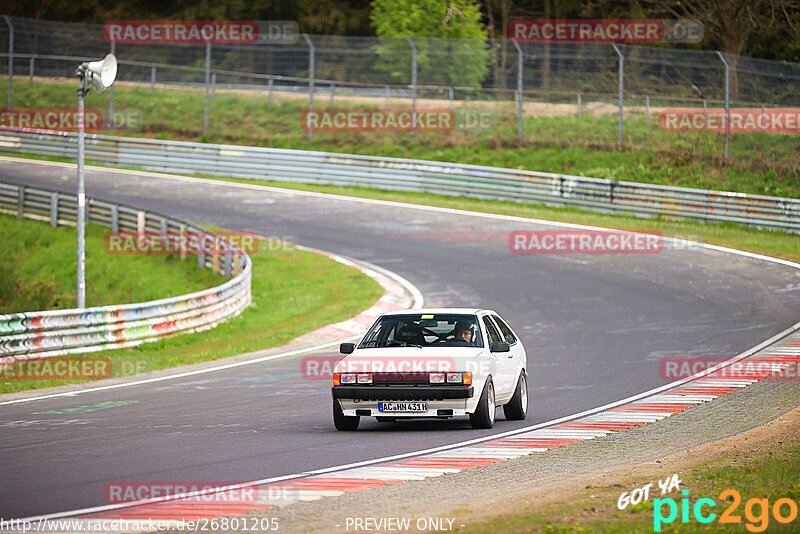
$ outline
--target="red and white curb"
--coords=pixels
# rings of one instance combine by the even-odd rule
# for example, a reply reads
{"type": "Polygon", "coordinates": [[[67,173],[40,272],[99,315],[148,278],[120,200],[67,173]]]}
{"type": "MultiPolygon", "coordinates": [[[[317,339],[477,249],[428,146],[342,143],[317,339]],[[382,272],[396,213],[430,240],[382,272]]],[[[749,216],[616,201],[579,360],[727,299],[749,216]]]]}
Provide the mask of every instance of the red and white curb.
{"type": "Polygon", "coordinates": [[[306,476],[296,476],[258,485],[258,500],[247,504],[203,503],[175,500],[143,504],[72,517],[73,521],[89,526],[103,519],[119,519],[133,521],[155,519],[169,522],[170,528],[183,528],[190,521],[240,515],[249,512],[329,497],[454,473],[537,453],[652,423],[747,386],[754,382],[766,379],[794,364],[800,364],[800,332],[796,332],[760,350],[747,353],[692,377],[665,386],[653,394],[594,413],[541,428],[509,432],[501,437],[474,440],[469,444],[416,456],[410,455],[383,462],[340,469],[334,468],[306,476]],[[726,378],[725,373],[736,364],[735,378],[726,378]]]}

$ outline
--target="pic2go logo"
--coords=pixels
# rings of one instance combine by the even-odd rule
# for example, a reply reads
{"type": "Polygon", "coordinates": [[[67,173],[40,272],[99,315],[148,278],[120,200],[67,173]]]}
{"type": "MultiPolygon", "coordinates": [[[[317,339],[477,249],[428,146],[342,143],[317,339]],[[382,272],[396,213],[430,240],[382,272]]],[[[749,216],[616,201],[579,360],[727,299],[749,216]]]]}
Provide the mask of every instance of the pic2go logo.
{"type": "MultiPolygon", "coordinates": [[[[681,522],[685,524],[690,522],[690,511],[699,523],[706,524],[713,522],[718,516],[710,510],[718,505],[713,499],[707,498],[698,499],[692,507],[688,498],[689,490],[682,490],[683,497],[680,501],[680,507],[673,498],[654,498],[654,515],[653,524],[654,532],[662,532],[662,524],[671,524],[676,520],[680,508],[681,522]],[[669,510],[668,515],[664,515],[665,504],[669,510]]],[[[770,505],[768,498],[751,498],[745,503],[744,512],[746,520],[745,527],[749,532],[763,532],[769,527],[770,505]]],[[[720,514],[718,522],[722,524],[742,524],[742,517],[735,512],[742,500],[738,490],[728,489],[720,493],[719,500],[726,500],[732,498],[724,512],[720,514]]],[[[784,524],[790,523],[796,519],[798,512],[797,504],[790,498],[782,498],[775,501],[771,509],[772,515],[777,522],[784,524]]]]}

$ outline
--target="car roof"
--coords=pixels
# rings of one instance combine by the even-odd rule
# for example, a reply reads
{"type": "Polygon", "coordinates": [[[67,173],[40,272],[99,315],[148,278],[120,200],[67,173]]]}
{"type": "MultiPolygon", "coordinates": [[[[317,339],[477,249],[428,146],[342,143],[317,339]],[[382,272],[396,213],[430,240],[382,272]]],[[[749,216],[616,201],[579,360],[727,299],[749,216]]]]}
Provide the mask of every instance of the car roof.
{"type": "Polygon", "coordinates": [[[423,314],[455,314],[476,315],[482,312],[497,314],[493,310],[474,308],[422,308],[420,309],[410,309],[386,312],[381,315],[388,316],[394,315],[423,314]]]}

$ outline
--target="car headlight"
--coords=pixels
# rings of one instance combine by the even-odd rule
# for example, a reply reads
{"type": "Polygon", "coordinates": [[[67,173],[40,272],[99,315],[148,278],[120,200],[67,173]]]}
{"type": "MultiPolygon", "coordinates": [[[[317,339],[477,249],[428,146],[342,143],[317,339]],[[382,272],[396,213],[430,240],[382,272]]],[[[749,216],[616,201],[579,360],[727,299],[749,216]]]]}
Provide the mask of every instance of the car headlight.
{"type": "Polygon", "coordinates": [[[435,372],[433,372],[429,374],[429,383],[434,384],[440,384],[445,382],[445,373],[435,372]]]}
{"type": "Polygon", "coordinates": [[[355,374],[350,373],[346,374],[341,374],[340,377],[341,384],[355,384],[357,381],[357,375],[355,374]]]}
{"type": "Polygon", "coordinates": [[[372,382],[372,374],[370,373],[365,373],[363,374],[358,374],[357,377],[357,382],[360,384],[371,384],[372,382]]]}
{"type": "Polygon", "coordinates": [[[447,373],[446,376],[446,382],[449,384],[461,384],[462,382],[462,373],[447,373]]]}

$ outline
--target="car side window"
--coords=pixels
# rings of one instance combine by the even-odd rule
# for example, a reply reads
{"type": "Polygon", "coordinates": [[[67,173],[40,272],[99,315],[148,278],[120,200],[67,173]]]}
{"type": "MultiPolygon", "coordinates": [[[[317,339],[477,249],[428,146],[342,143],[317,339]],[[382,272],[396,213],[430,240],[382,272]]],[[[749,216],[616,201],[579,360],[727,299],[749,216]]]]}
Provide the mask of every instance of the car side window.
{"type": "Polygon", "coordinates": [[[490,343],[495,342],[503,341],[503,339],[498,331],[492,322],[488,320],[488,316],[484,316],[482,320],[485,328],[486,328],[489,338],[490,343]]]}
{"type": "Polygon", "coordinates": [[[491,315],[492,318],[500,330],[506,341],[511,345],[517,342],[517,340],[513,333],[506,323],[497,315],[491,315]]]}

